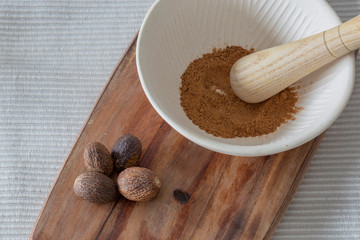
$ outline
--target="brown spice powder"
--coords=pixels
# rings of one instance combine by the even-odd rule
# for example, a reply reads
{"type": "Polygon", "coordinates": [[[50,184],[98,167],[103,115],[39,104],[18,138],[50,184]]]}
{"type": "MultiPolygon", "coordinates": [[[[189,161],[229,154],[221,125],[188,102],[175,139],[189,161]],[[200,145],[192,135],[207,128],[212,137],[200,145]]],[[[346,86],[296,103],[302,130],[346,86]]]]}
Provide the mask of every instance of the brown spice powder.
{"type": "Polygon", "coordinates": [[[281,124],[294,119],[294,115],[300,109],[294,106],[298,99],[297,95],[290,87],[267,100],[260,103],[252,104],[243,101],[234,94],[231,88],[229,75],[232,65],[240,58],[254,52],[253,48],[249,51],[237,46],[232,46],[224,49],[214,49],[212,53],[208,53],[190,63],[188,67],[181,77],[182,81],[181,92],[181,105],[187,116],[199,127],[212,135],[226,138],[259,136],[274,132],[281,124]]]}

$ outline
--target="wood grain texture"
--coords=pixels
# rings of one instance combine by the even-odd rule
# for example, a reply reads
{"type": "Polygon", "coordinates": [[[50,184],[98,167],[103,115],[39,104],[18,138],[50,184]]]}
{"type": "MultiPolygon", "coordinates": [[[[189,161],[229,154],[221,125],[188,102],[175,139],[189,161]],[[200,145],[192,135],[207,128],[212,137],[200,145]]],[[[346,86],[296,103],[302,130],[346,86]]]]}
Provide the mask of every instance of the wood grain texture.
{"type": "Polygon", "coordinates": [[[341,37],[342,42],[348,49],[353,51],[359,48],[360,46],[360,15],[357,16],[340,25],[339,30],[339,34],[341,37]]]}
{"type": "Polygon", "coordinates": [[[197,239],[269,239],[287,208],[306,171],[321,140],[321,136],[304,145],[292,150],[275,155],[254,158],[229,156],[207,150],[185,139],[160,118],[145,97],[137,75],[135,60],[136,37],[113,73],[79,135],[74,146],[56,180],[31,235],[31,239],[197,239]],[[144,152],[140,165],[155,171],[162,181],[162,187],[157,198],[148,202],[135,203],[122,198],[117,203],[99,204],[90,203],[76,197],[72,189],[75,178],[84,171],[83,156],[84,147],[91,141],[98,141],[111,149],[117,138],[129,132],[139,137],[142,143],[144,152]]]}

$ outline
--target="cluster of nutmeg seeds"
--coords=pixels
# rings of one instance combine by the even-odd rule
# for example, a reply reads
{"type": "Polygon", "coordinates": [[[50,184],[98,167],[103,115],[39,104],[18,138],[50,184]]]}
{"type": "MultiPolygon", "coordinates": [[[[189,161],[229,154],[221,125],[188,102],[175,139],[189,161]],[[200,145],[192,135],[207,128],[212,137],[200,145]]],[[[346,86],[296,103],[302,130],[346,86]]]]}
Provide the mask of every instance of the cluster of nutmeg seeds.
{"type": "Polygon", "coordinates": [[[133,201],[145,201],[153,199],[160,190],[161,184],[159,179],[154,172],[146,168],[140,167],[136,167],[139,163],[141,152],[141,143],[139,139],[133,135],[127,134],[118,139],[113,148],[111,155],[107,148],[101,143],[95,142],[88,144],[84,151],[84,162],[88,171],[78,176],[74,183],[74,190],[76,195],[84,199],[92,202],[101,203],[116,201],[119,197],[119,192],[126,198],[133,201]],[[114,168],[119,174],[117,178],[117,184],[113,181],[111,177],[114,168]]]}

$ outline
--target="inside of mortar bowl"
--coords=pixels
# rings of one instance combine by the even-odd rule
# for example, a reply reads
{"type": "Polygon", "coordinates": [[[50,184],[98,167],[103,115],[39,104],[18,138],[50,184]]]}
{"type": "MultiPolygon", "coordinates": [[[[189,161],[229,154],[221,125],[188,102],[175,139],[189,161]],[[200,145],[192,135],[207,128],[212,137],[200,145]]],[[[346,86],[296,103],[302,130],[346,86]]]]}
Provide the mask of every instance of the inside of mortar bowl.
{"type": "Polygon", "coordinates": [[[180,96],[181,76],[186,69],[190,62],[215,48],[224,48],[232,45],[241,46],[248,49],[253,48],[257,51],[291,41],[297,40],[335,26],[341,23],[335,12],[329,6],[325,0],[279,0],[275,1],[259,0],[255,1],[251,0],[158,0],[152,7],[145,18],[139,33],[137,48],[137,66],[140,80],[143,88],[149,100],[155,109],[167,123],[186,138],[206,148],[219,152],[232,155],[251,156],[258,156],[278,153],[296,147],[309,141],[323,132],[333,123],[343,110],[351,94],[354,82],[355,62],[353,53],[345,56],[311,74],[294,85],[297,89],[299,99],[296,106],[304,109],[296,114],[296,119],[283,124],[273,133],[257,137],[239,138],[228,139],[214,136],[205,132],[195,125],[185,114],[180,104],[180,96]]]}

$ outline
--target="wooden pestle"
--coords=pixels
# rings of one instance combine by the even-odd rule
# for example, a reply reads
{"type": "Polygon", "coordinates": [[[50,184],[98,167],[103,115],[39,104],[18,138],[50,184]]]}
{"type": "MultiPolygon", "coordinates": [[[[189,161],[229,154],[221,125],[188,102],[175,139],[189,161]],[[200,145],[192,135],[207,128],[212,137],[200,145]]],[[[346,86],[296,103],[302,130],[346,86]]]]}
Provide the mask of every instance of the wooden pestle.
{"type": "Polygon", "coordinates": [[[305,76],[338,58],[359,48],[360,46],[360,15],[340,25],[323,32],[310,36],[306,38],[253,53],[238,60],[233,66],[230,73],[230,79],[232,88],[235,94],[244,101],[251,103],[255,103],[263,101],[269,98],[305,76]]]}

